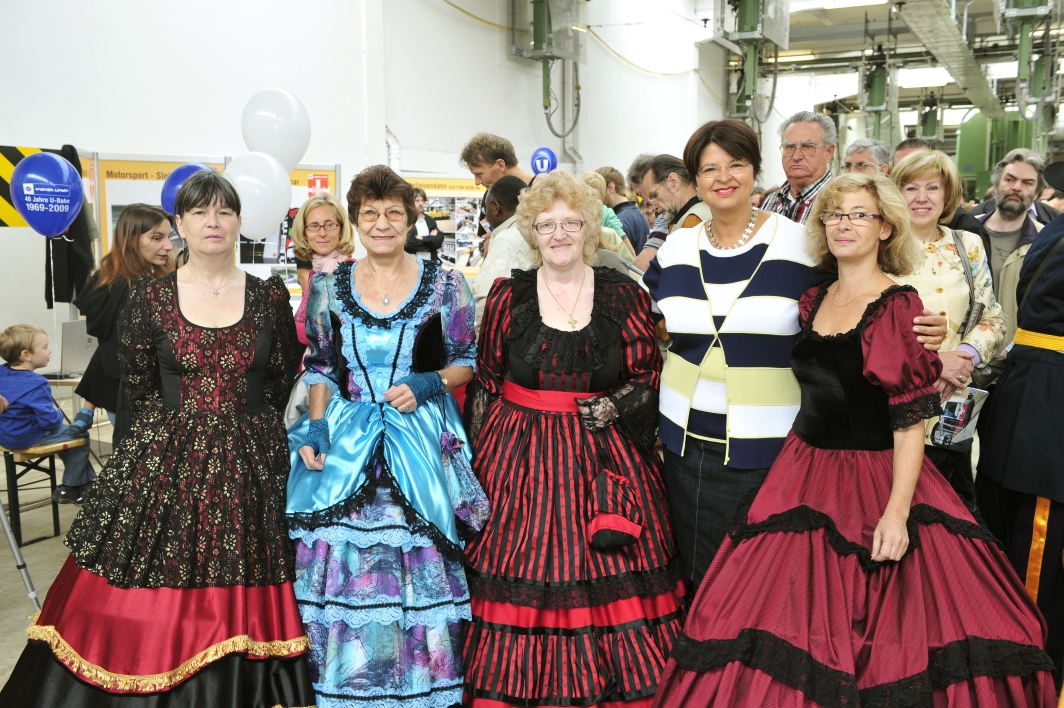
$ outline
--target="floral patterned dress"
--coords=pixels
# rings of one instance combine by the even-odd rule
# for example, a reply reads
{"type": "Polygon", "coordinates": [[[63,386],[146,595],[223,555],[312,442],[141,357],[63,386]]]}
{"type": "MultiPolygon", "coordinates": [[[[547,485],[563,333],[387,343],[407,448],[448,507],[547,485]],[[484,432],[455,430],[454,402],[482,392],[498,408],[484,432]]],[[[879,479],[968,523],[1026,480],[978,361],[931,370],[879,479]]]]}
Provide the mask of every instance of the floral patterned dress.
{"type": "Polygon", "coordinates": [[[42,612],[28,631],[30,642],[0,697],[2,706],[177,707],[311,706],[315,701],[306,657],[309,645],[301,624],[293,588],[294,557],[285,532],[285,487],[289,470],[287,443],[281,418],[299,353],[288,292],[280,278],[246,278],[244,313],[234,326],[205,328],[186,321],[178,306],[176,273],[152,282],[138,281],[119,324],[120,354],[133,420],[130,432],[116,448],[71,527],[66,542],[72,554],[49,590],[42,612]]]}
{"type": "Polygon", "coordinates": [[[400,706],[412,708],[439,708],[461,703],[464,677],[460,639],[461,621],[470,619],[470,597],[462,561],[462,538],[480,529],[488,516],[488,500],[471,472],[469,450],[457,405],[450,393],[436,396],[404,414],[381,398],[394,382],[412,372],[425,370],[423,353],[442,349],[428,371],[448,365],[474,366],[474,302],[460,272],[441,270],[439,262],[418,260],[420,282],[407,301],[392,315],[380,316],[364,307],[354,286],[354,262],[342,263],[334,273],[313,277],[308,298],[306,329],[311,349],[305,360],[307,385],[326,384],[334,393],[325,412],[332,443],[322,471],[309,471],[297,454],[309,434],[307,415],[289,429],[292,468],[287,507],[291,537],[296,541],[296,596],[311,646],[311,672],[319,708],[400,706]],[[436,345],[426,347],[436,331],[436,345]]]}

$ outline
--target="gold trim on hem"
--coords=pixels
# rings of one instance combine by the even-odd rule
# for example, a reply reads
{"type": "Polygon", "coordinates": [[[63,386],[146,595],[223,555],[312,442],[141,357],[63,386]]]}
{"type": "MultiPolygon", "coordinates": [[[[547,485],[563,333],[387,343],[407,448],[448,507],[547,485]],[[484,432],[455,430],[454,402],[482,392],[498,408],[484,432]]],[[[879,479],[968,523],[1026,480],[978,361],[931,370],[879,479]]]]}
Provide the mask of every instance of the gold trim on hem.
{"type": "Polygon", "coordinates": [[[34,624],[28,628],[27,633],[29,639],[47,643],[55,657],[77,676],[103,689],[126,692],[153,692],[167,689],[183,681],[207,665],[233,653],[244,653],[259,658],[297,655],[309,652],[309,640],[304,636],[295,639],[264,642],[253,641],[248,635],[238,635],[204,649],[171,671],[150,675],[130,675],[113,673],[84,659],[63,639],[53,625],[42,626],[34,624]]]}

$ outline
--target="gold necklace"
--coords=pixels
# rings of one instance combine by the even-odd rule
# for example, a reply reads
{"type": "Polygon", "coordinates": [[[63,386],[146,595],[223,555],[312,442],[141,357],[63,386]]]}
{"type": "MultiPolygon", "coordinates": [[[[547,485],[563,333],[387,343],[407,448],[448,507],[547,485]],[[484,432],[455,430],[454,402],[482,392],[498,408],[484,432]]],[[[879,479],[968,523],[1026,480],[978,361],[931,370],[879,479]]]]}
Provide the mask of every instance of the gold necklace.
{"type": "Polygon", "coordinates": [[[882,271],[869,289],[859,294],[847,302],[841,305],[837,303],[835,296],[839,289],[839,281],[836,281],[836,293],[832,293],[829,289],[829,294],[833,305],[837,307],[845,307],[853,303],[857,299],[871,292],[881,280],[884,274],[883,275],[882,271]]]}
{"type": "MultiPolygon", "coordinates": [[[[573,314],[579,303],[579,300],[586,277],[587,268],[584,267],[581,283],[572,309],[568,313],[568,324],[575,330],[577,325],[577,321],[573,314]]],[[[550,289],[546,276],[543,273],[543,281],[548,292],[563,312],[567,312],[564,308],[550,289]]]]}

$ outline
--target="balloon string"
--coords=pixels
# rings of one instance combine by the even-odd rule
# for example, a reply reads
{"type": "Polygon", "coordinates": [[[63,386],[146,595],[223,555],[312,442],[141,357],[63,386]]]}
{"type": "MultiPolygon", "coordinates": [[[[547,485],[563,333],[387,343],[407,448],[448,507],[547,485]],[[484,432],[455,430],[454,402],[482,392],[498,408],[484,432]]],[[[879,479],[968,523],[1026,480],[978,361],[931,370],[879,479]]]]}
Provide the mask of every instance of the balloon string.
{"type": "MultiPolygon", "coordinates": [[[[51,239],[47,243],[47,248],[50,272],[51,301],[53,316],[53,329],[56,339],[60,339],[56,309],[55,288],[55,278],[54,257],[51,239]]],[[[62,366],[61,358],[62,348],[62,344],[60,341],[60,374],[62,366]]]]}

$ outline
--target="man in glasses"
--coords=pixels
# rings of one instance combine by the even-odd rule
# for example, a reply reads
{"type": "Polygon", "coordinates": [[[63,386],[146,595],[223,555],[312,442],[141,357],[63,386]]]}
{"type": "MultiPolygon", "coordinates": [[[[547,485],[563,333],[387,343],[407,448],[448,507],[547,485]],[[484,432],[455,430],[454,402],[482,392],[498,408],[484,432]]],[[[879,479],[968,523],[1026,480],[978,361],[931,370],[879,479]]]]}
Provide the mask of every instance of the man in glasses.
{"type": "MultiPolygon", "coordinates": [[[[641,180],[642,194],[669,222],[669,233],[678,229],[696,226],[711,217],[710,209],[699,197],[695,183],[682,160],[672,155],[662,154],[651,159],[641,180]]],[[[658,233],[654,228],[634,264],[641,270],[645,270],[665,240],[666,235],[658,233]]]]}
{"type": "Polygon", "coordinates": [[[797,223],[805,223],[815,197],[832,176],[828,168],[834,154],[838,131],[832,120],[824,115],[807,111],[802,111],[792,116],[780,127],[782,163],[787,180],[776,193],[769,195],[761,208],[778,213],[797,223]]]}
{"type": "Polygon", "coordinates": [[[844,173],[859,172],[870,174],[878,172],[884,175],[889,174],[891,163],[891,154],[890,147],[886,142],[868,138],[861,138],[853,142],[846,148],[843,169],[844,173]]]}

